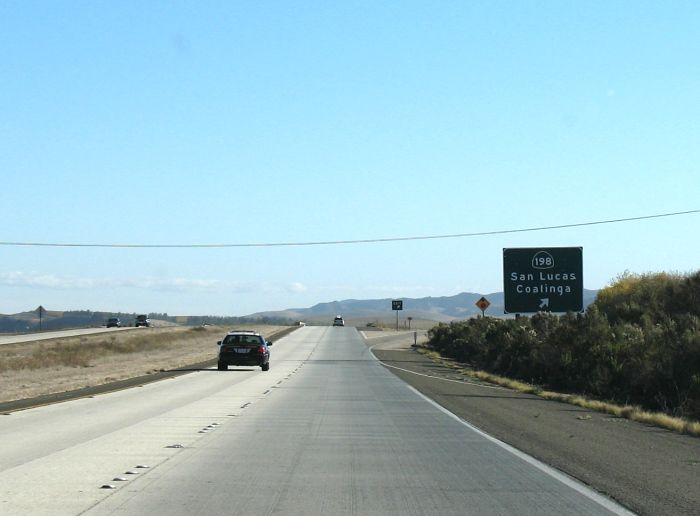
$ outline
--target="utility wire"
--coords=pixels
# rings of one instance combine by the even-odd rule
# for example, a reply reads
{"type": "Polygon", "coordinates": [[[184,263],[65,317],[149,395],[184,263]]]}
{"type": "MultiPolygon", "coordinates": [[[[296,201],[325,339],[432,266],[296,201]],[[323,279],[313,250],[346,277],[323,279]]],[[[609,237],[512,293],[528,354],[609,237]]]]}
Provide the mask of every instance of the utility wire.
{"type": "Polygon", "coordinates": [[[32,242],[22,242],[0,241],[0,246],[13,247],[71,247],[94,248],[231,248],[254,247],[280,247],[359,244],[410,241],[463,238],[483,236],[498,235],[562,229],[627,222],[700,213],[700,209],[685,211],[641,216],[588,222],[524,228],[466,233],[382,238],[346,240],[338,240],[295,242],[243,243],[193,244],[100,244],[68,243],[32,242]]]}

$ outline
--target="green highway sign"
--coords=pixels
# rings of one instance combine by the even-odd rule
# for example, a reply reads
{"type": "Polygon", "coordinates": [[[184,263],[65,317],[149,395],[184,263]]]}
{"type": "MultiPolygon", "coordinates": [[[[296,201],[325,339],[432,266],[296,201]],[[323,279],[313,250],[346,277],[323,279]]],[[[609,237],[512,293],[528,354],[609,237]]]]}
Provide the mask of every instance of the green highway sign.
{"type": "Polygon", "coordinates": [[[581,247],[555,247],[551,248],[503,248],[504,294],[505,313],[533,313],[541,311],[560,312],[583,312],[583,271],[581,247]]]}
{"type": "Polygon", "coordinates": [[[402,310],[403,310],[403,301],[401,300],[392,300],[392,310],[397,310],[395,311],[402,310]]]}

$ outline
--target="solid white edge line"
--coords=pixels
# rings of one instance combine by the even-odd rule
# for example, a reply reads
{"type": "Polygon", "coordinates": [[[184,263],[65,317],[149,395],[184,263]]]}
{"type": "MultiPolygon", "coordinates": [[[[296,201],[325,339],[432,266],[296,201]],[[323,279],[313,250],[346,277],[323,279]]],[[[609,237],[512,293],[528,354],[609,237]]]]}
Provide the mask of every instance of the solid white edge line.
{"type": "MultiPolygon", "coordinates": [[[[404,382],[409,389],[441,411],[484,438],[495,444],[531,465],[610,511],[615,514],[622,516],[634,516],[637,514],[625,508],[613,500],[595,491],[567,474],[552,467],[500,440],[486,433],[458,416],[425,395],[410,385],[404,382]]],[[[374,355],[373,349],[377,344],[369,347],[370,353],[374,359],[382,365],[388,366],[374,355]]]]}
{"type": "Polygon", "coordinates": [[[456,380],[438,377],[426,374],[413,371],[388,364],[380,361],[385,367],[398,370],[419,376],[425,377],[447,382],[456,383],[463,385],[471,385],[488,389],[491,389],[503,391],[508,389],[502,387],[485,385],[473,382],[456,380]]]}
{"type": "Polygon", "coordinates": [[[472,385],[484,388],[503,391],[508,389],[498,386],[492,386],[474,382],[456,380],[438,377],[413,371],[395,366],[387,364],[376,358],[373,353],[373,349],[382,343],[378,343],[369,347],[372,356],[386,367],[398,370],[415,375],[447,382],[456,383],[464,385],[472,385]]]}

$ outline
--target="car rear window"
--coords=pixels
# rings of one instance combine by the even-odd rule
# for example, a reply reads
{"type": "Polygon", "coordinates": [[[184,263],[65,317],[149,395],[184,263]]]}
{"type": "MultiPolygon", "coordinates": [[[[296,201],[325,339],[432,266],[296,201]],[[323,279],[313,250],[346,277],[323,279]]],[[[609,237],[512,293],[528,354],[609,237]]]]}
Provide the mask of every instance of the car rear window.
{"type": "Polygon", "coordinates": [[[224,344],[233,345],[231,344],[240,345],[262,345],[261,338],[257,336],[235,335],[227,335],[224,341],[224,344]]]}

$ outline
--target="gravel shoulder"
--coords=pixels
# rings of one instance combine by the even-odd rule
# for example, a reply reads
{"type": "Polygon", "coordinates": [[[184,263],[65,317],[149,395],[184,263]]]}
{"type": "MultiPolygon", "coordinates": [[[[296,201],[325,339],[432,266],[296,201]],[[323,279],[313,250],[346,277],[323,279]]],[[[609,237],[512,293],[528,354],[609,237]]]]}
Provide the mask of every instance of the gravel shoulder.
{"type": "Polygon", "coordinates": [[[557,402],[479,382],[473,382],[462,375],[410,349],[413,338],[395,336],[394,340],[386,337],[384,343],[374,337],[366,339],[376,357],[407,383],[455,414],[491,435],[564,472],[640,514],[697,514],[700,506],[700,439],[557,402]]]}

